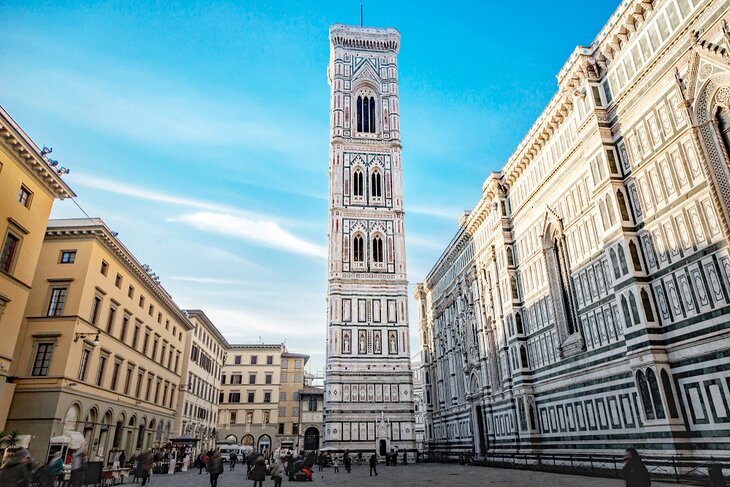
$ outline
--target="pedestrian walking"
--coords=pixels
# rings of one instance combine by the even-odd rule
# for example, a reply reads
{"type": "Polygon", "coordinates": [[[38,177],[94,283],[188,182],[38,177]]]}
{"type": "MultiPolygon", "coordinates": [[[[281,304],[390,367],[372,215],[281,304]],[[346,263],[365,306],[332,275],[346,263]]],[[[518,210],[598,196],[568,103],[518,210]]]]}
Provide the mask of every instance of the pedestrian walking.
{"type": "Polygon", "coordinates": [[[124,451],[122,451],[119,456],[118,459],[119,464],[120,468],[124,468],[125,466],[126,460],[126,456],[124,451]]]}
{"type": "Polygon", "coordinates": [[[223,472],[223,464],[220,452],[217,448],[209,459],[207,465],[207,469],[210,476],[210,481],[211,487],[217,487],[218,478],[223,472]]]}
{"type": "Polygon", "coordinates": [[[345,469],[347,473],[351,473],[351,464],[352,460],[350,456],[348,451],[346,451],[343,457],[343,462],[345,469]]]}
{"type": "Polygon", "coordinates": [[[80,448],[73,454],[71,464],[71,483],[72,487],[79,487],[84,484],[87,465],[87,460],[84,448],[80,448]]]}
{"type": "Polygon", "coordinates": [[[369,460],[370,468],[370,476],[374,475],[372,474],[374,473],[376,477],[377,475],[378,477],[377,468],[376,470],[377,461],[377,457],[375,453],[374,453],[370,456],[369,460]]]}
{"type": "Polygon", "coordinates": [[[338,461],[337,457],[334,457],[332,461],[333,467],[333,471],[334,473],[338,473],[339,471],[339,459],[338,461]]]}
{"type": "Polygon", "coordinates": [[[272,479],[274,482],[274,487],[281,487],[282,481],[285,474],[285,468],[283,463],[282,458],[278,458],[275,462],[272,468],[271,473],[272,479]]]}
{"type": "Polygon", "coordinates": [[[231,471],[235,470],[235,467],[238,460],[238,457],[234,450],[230,454],[229,458],[230,468],[231,471]]]}
{"type": "Polygon", "coordinates": [[[263,456],[259,456],[256,460],[251,470],[250,475],[251,479],[254,481],[254,487],[263,487],[263,482],[266,476],[266,467],[265,462],[263,456]]]}
{"type": "Polygon", "coordinates": [[[405,465],[409,464],[408,463],[407,454],[408,453],[404,451],[403,456],[402,464],[405,465]]]}
{"type": "Polygon", "coordinates": [[[626,487],[649,487],[651,484],[650,475],[641,457],[635,448],[627,448],[624,463],[623,472],[626,484],[626,487]]]}
{"type": "Polygon", "coordinates": [[[14,455],[7,460],[0,470],[0,486],[15,487],[30,487],[32,479],[29,470],[28,465],[31,460],[28,450],[21,448],[16,451],[14,455]]]}
{"type": "Polygon", "coordinates": [[[142,486],[145,486],[150,479],[154,465],[154,458],[153,454],[152,449],[148,449],[147,451],[140,454],[137,458],[137,464],[135,476],[142,479],[142,486]]]}
{"type": "Polygon", "coordinates": [[[41,472],[41,485],[44,487],[54,487],[56,480],[62,471],[63,463],[60,450],[54,454],[52,458],[43,468],[41,472]]]}
{"type": "Polygon", "coordinates": [[[209,455],[206,453],[201,453],[200,457],[199,468],[199,474],[201,474],[203,469],[205,469],[207,473],[207,464],[209,460],[209,455]]]}

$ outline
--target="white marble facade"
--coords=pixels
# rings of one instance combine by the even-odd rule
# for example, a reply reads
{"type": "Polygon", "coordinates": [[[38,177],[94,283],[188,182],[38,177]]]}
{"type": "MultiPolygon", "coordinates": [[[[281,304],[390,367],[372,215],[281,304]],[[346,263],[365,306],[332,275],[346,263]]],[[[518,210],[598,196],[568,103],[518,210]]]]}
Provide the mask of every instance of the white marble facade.
{"type": "Polygon", "coordinates": [[[462,218],[459,232],[424,281],[417,286],[426,401],[426,441],[430,450],[446,453],[555,452],[620,454],[628,445],[648,454],[730,458],[730,253],[728,248],[730,204],[730,105],[730,2],[718,0],[630,0],[622,3],[590,46],[578,46],[558,75],[558,91],[501,170],[487,177],[480,202],[462,218]]]}
{"type": "Polygon", "coordinates": [[[330,28],[331,55],[328,73],[331,90],[330,202],[329,227],[327,367],[325,385],[325,446],[349,451],[370,451],[413,450],[415,446],[413,398],[408,329],[407,296],[397,70],[400,35],[396,30],[335,25],[330,28]]]}

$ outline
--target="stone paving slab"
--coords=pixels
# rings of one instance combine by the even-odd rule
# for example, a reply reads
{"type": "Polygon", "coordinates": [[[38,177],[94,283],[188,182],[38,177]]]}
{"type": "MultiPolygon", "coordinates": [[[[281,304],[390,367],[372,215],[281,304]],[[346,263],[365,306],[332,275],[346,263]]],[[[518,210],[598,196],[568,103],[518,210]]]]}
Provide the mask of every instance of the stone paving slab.
{"type": "MultiPolygon", "coordinates": [[[[334,473],[331,467],[321,472],[315,471],[314,482],[295,482],[283,481],[283,486],[356,487],[364,486],[383,487],[389,486],[406,487],[426,486],[469,487],[489,485],[502,486],[572,487],[622,487],[626,484],[623,480],[550,473],[536,471],[505,469],[449,464],[413,464],[405,466],[387,467],[382,464],[378,464],[378,477],[370,477],[368,465],[354,465],[349,475],[341,465],[339,473],[334,473]]],[[[154,475],[149,487],[210,487],[209,478],[206,474],[199,475],[196,470],[172,475],[154,475]]],[[[218,483],[218,487],[236,487],[253,486],[253,481],[245,479],[245,470],[239,465],[235,471],[228,471],[228,465],[218,483]]],[[[681,484],[652,482],[652,487],[676,487],[681,484]]],[[[263,485],[273,487],[273,483],[268,476],[263,485]]]]}

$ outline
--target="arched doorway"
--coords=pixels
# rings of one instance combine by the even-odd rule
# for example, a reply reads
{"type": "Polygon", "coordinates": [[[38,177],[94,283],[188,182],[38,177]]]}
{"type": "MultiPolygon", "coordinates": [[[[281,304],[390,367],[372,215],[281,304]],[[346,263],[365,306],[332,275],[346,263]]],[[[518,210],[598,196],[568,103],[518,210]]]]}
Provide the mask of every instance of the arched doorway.
{"type": "Polygon", "coordinates": [[[265,435],[260,436],[258,442],[258,452],[260,453],[264,453],[264,454],[271,451],[271,439],[268,435],[264,434],[265,435]]]}
{"type": "Polygon", "coordinates": [[[305,430],[304,439],[304,449],[308,451],[314,451],[319,450],[320,440],[320,435],[319,430],[315,427],[310,427],[305,430]]]}

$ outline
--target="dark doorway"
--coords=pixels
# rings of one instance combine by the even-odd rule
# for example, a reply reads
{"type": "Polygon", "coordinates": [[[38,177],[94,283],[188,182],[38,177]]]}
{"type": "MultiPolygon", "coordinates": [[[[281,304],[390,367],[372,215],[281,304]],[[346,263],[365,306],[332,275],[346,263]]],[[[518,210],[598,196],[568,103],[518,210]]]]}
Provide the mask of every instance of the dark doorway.
{"type": "Polygon", "coordinates": [[[319,450],[319,433],[318,429],[314,427],[310,427],[305,430],[304,441],[304,449],[308,451],[314,451],[319,450]]]}
{"type": "Polygon", "coordinates": [[[384,456],[386,455],[387,451],[387,445],[386,440],[382,440],[382,438],[379,442],[379,455],[384,456]]]}
{"type": "Polygon", "coordinates": [[[476,409],[476,414],[478,435],[478,439],[477,441],[479,452],[483,456],[486,452],[486,447],[484,441],[485,435],[484,424],[484,420],[482,412],[482,406],[477,404],[476,409]]]}

